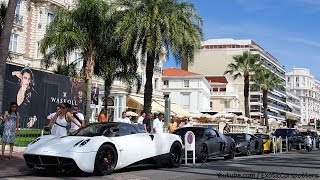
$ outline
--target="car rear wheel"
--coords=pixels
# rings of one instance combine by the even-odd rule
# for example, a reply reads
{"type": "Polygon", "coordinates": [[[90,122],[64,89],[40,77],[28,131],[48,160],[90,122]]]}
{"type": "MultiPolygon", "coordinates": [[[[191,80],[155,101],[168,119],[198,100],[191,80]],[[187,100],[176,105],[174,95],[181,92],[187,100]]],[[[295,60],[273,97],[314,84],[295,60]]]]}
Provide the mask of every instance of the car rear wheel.
{"type": "Polygon", "coordinates": [[[98,151],[95,160],[95,174],[100,175],[107,175],[111,174],[114,170],[116,166],[118,158],[115,148],[108,144],[105,144],[101,146],[98,151]]]}
{"type": "Polygon", "coordinates": [[[181,163],[182,159],[182,147],[180,143],[178,142],[174,142],[171,147],[169,155],[169,164],[168,166],[172,168],[175,167],[179,167],[181,163]]]}
{"type": "Polygon", "coordinates": [[[234,159],[235,155],[235,145],[233,145],[235,144],[231,145],[229,154],[228,155],[228,156],[223,157],[226,159],[234,159]]]}
{"type": "Polygon", "coordinates": [[[208,155],[208,149],[206,144],[202,144],[200,150],[199,156],[197,157],[197,161],[201,163],[205,163],[207,161],[208,155]]]}
{"type": "Polygon", "coordinates": [[[249,147],[246,152],[246,155],[249,156],[251,155],[251,152],[249,147]]]}

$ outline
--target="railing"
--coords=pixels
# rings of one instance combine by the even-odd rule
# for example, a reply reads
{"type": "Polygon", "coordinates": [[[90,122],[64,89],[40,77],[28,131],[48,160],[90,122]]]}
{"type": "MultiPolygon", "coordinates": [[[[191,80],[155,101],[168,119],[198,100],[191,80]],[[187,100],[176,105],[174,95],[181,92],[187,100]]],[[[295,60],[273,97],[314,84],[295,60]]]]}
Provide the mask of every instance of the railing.
{"type": "Polygon", "coordinates": [[[16,25],[22,26],[23,18],[24,17],[18,14],[15,14],[14,17],[13,23],[16,25]]]}
{"type": "Polygon", "coordinates": [[[220,96],[237,96],[237,93],[233,92],[218,91],[213,91],[212,90],[211,95],[220,96]]]}

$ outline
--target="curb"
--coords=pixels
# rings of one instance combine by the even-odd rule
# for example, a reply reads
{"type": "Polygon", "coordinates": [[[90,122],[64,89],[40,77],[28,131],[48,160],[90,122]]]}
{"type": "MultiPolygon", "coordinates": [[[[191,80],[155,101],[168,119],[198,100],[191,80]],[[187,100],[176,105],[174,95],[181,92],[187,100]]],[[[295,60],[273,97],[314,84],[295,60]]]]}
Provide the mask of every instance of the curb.
{"type": "MultiPolygon", "coordinates": [[[[13,152],[19,153],[23,153],[25,151],[26,147],[22,147],[14,146],[13,148],[13,152]]],[[[6,152],[10,150],[10,146],[8,144],[7,146],[6,144],[5,149],[6,152]]]]}

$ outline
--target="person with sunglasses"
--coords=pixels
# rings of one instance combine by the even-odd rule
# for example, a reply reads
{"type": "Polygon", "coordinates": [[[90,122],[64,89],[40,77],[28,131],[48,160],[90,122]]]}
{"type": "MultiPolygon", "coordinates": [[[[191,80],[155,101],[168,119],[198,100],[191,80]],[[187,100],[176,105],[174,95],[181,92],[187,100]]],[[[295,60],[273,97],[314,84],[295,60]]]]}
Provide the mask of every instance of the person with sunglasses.
{"type": "Polygon", "coordinates": [[[5,146],[7,143],[10,144],[10,151],[8,159],[11,160],[12,160],[12,155],[14,142],[16,134],[17,129],[18,131],[20,117],[19,113],[17,111],[18,104],[16,102],[12,102],[8,111],[5,111],[4,116],[4,129],[2,139],[2,159],[5,159],[4,153],[5,151],[5,146]]]}
{"type": "Polygon", "coordinates": [[[73,115],[69,112],[68,111],[71,107],[72,106],[68,103],[63,103],[60,105],[60,109],[54,116],[50,121],[49,126],[51,129],[51,135],[60,136],[67,136],[68,132],[67,130],[67,126],[69,122],[74,122],[72,123],[76,124],[80,129],[81,125],[79,125],[73,117],[73,115]],[[51,127],[55,126],[54,127],[54,128],[51,127]]]}

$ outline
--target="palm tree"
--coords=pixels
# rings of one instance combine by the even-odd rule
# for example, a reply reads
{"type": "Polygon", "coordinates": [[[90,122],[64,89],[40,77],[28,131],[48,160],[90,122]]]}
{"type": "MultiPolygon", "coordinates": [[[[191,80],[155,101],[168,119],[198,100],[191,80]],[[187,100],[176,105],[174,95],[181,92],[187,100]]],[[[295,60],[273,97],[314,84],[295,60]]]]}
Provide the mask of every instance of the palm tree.
{"type": "Polygon", "coordinates": [[[3,22],[3,25],[1,33],[0,42],[0,74],[1,72],[0,79],[0,85],[1,83],[0,90],[0,108],[2,108],[3,96],[3,87],[5,75],[6,62],[8,57],[9,47],[9,45],[13,23],[15,11],[17,4],[17,0],[9,0],[7,8],[3,22]]]}
{"type": "Polygon", "coordinates": [[[127,84],[127,90],[130,94],[134,84],[138,93],[141,87],[141,82],[139,76],[138,78],[137,71],[138,65],[136,60],[136,56],[134,54],[128,55],[124,55],[121,51],[118,40],[118,38],[115,42],[104,44],[105,48],[98,48],[102,51],[98,51],[96,55],[97,63],[95,67],[95,73],[104,79],[104,108],[107,109],[108,105],[108,98],[110,94],[111,88],[114,80],[120,80],[127,84]]]}
{"type": "Polygon", "coordinates": [[[65,9],[57,9],[54,20],[48,27],[45,35],[41,43],[41,53],[45,54],[44,58],[42,62],[47,67],[52,66],[55,61],[62,62],[66,62],[68,54],[75,50],[82,50],[83,65],[86,87],[86,116],[90,115],[90,102],[91,96],[90,92],[91,88],[91,82],[94,72],[94,67],[96,62],[95,55],[98,47],[101,42],[105,42],[107,38],[105,31],[114,27],[109,27],[108,19],[111,12],[110,8],[104,0],[79,0],[75,8],[71,10],[65,9]]]}
{"type": "Polygon", "coordinates": [[[66,76],[75,77],[73,78],[78,78],[79,76],[78,77],[78,72],[76,70],[76,66],[77,64],[73,62],[69,64],[65,63],[58,63],[55,70],[53,72],[56,74],[58,74],[66,76]]]}
{"type": "Polygon", "coordinates": [[[253,88],[261,88],[263,96],[264,120],[265,121],[261,121],[261,125],[265,125],[267,127],[267,131],[269,130],[268,117],[267,111],[268,105],[268,92],[274,91],[273,90],[274,88],[279,89],[284,89],[283,82],[284,84],[284,80],[283,80],[278,76],[274,73],[267,69],[263,67],[259,67],[256,69],[256,73],[252,76],[252,81],[255,83],[250,86],[253,88]]]}
{"type": "Polygon", "coordinates": [[[133,51],[138,54],[141,61],[146,61],[146,81],[144,89],[144,112],[151,112],[151,107],[153,88],[153,79],[154,67],[163,52],[163,48],[172,53],[177,63],[181,63],[182,59],[192,62],[194,58],[194,53],[200,48],[202,37],[202,33],[201,28],[202,20],[197,14],[193,5],[186,1],[174,0],[121,0],[113,2],[122,10],[123,17],[119,22],[117,26],[117,31],[123,38],[122,48],[124,52],[133,51]]]}
{"type": "Polygon", "coordinates": [[[249,96],[250,78],[251,74],[255,72],[255,69],[259,61],[259,55],[255,54],[253,54],[249,51],[245,51],[242,55],[237,55],[233,57],[234,60],[235,61],[227,65],[227,69],[224,73],[225,75],[228,74],[232,76],[233,76],[234,80],[240,77],[244,77],[244,95],[245,115],[246,117],[250,118],[249,105],[249,96]]]}

